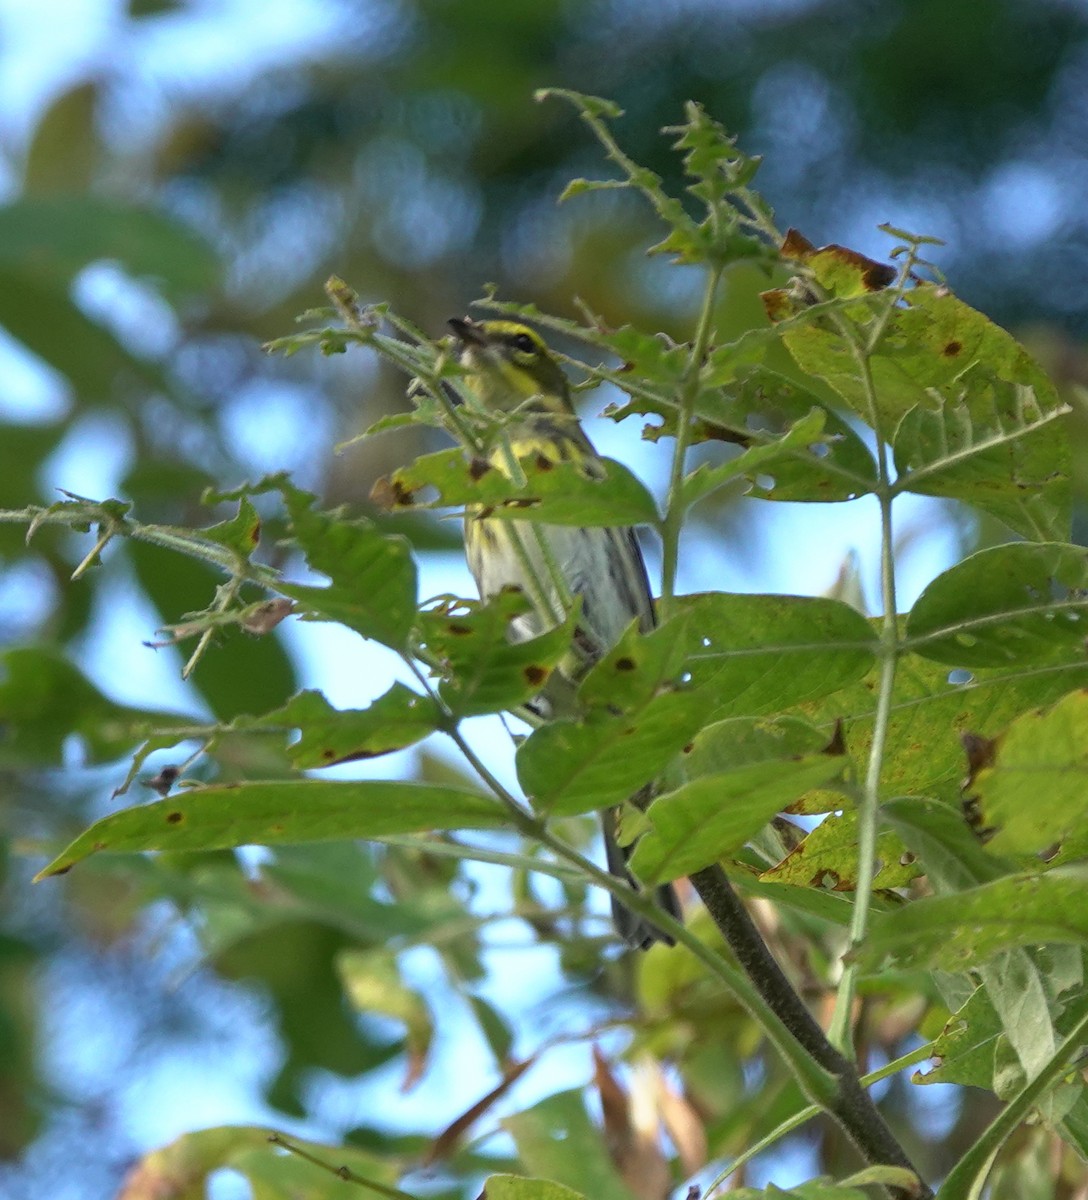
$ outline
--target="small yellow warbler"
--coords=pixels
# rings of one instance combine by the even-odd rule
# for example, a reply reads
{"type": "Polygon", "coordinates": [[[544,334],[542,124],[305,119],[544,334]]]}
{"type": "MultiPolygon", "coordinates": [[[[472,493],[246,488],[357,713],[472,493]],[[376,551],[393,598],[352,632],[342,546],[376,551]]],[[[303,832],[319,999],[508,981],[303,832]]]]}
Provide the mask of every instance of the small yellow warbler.
{"type": "MultiPolygon", "coordinates": [[[[537,717],[577,717],[576,687],[590,666],[609,650],[635,618],[644,633],[655,627],[655,614],[643,558],[633,528],[561,526],[493,518],[482,511],[468,511],[465,518],[465,555],[482,597],[487,598],[512,585],[523,590],[533,609],[512,622],[512,636],[523,641],[563,622],[577,598],[581,607],[571,649],[529,707],[537,717]]],[[[474,395],[490,412],[507,415],[503,446],[493,453],[494,465],[509,471],[508,458],[543,457],[554,463],[574,462],[590,477],[603,474],[602,461],[577,420],[565,374],[539,335],[523,324],[499,320],[478,321],[457,318],[448,322],[461,345],[460,363],[469,371],[466,382],[474,395]]],[[[618,932],[631,946],[647,948],[656,940],[672,943],[666,934],[613,898],[613,915],[618,932]]],[[[615,842],[613,812],[602,813],[607,861],[611,873],[637,887],[626,865],[627,851],[615,842]]],[[[678,900],[671,885],[657,889],[657,903],[672,916],[679,916],[678,900]]],[[[653,794],[650,784],[631,800],[643,808],[653,794]]]]}

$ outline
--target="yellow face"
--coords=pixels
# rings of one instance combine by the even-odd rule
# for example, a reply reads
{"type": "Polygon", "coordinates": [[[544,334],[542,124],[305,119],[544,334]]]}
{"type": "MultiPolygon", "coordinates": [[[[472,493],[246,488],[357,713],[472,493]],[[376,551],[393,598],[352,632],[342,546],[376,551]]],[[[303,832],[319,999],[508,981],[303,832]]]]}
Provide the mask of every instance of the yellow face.
{"type": "Polygon", "coordinates": [[[448,323],[461,344],[460,362],[471,371],[470,386],[484,404],[496,410],[512,410],[528,400],[538,397],[549,407],[570,408],[568,385],[565,375],[536,331],[520,323],[502,320],[474,321],[468,318],[453,318],[448,323]]]}

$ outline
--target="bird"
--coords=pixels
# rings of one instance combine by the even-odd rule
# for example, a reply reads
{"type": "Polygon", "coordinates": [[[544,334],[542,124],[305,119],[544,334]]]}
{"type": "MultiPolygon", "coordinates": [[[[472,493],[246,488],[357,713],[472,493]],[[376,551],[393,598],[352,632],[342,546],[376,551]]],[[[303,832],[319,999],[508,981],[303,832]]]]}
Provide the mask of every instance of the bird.
{"type": "MultiPolygon", "coordinates": [[[[526,707],[537,720],[578,716],[577,685],[593,664],[606,654],[634,620],[645,634],[655,628],[656,617],[646,566],[633,528],[560,525],[502,519],[475,505],[464,513],[465,557],[483,600],[511,587],[520,588],[530,602],[529,611],[511,620],[509,637],[518,642],[537,636],[562,623],[575,603],[579,607],[571,649],[526,707]]],[[[507,320],[477,320],[450,318],[468,391],[484,410],[503,419],[503,443],[490,451],[492,464],[510,473],[510,457],[574,463],[591,478],[604,475],[603,461],[577,419],[566,374],[540,335],[527,325],[507,320]]],[[[658,941],[672,946],[674,938],[612,896],[615,929],[629,946],[645,950],[658,941]]],[[[637,889],[639,885],[626,864],[631,850],[616,841],[616,811],[604,810],[601,815],[608,871],[637,889]]],[[[657,887],[654,898],[663,912],[680,919],[680,904],[672,884],[657,887]]],[[[630,799],[644,809],[654,795],[652,782],[630,799]]]]}

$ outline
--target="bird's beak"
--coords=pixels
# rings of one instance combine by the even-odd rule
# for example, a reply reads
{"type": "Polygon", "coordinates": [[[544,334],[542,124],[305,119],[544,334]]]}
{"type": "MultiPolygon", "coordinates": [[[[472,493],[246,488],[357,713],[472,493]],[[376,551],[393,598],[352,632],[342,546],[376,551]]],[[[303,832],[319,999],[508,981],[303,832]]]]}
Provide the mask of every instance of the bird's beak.
{"type": "Polygon", "coordinates": [[[468,317],[463,318],[452,318],[447,321],[448,326],[463,345],[468,346],[472,345],[482,347],[488,344],[487,339],[480,324],[468,317]]]}

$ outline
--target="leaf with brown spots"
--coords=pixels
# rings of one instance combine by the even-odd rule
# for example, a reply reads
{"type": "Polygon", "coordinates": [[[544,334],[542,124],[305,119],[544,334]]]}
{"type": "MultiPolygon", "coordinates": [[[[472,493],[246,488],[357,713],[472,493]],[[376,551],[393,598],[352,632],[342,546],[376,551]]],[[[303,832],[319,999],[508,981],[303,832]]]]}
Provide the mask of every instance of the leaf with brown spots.
{"type": "Polygon", "coordinates": [[[803,263],[812,271],[823,288],[833,297],[846,297],[887,288],[896,278],[896,269],[886,263],[878,262],[844,246],[832,244],[817,248],[795,229],[789,229],[779,250],[783,257],[803,263]]]}
{"type": "Polygon", "coordinates": [[[306,779],[283,781],[253,782],[196,788],[161,801],[120,811],[96,822],[41,871],[37,880],[54,875],[96,852],[128,853],[152,850],[184,851],[221,849],[255,844],[272,845],[360,838],[371,839],[435,829],[492,829],[505,827],[508,818],[495,800],[455,787],[373,780],[350,782],[306,779]]]}
{"type": "Polygon", "coordinates": [[[288,756],[296,768],[305,769],[375,757],[402,749],[423,739],[440,727],[443,718],[431,699],[414,692],[399,681],[365,709],[337,710],[330,705],[320,691],[308,690],[297,694],[282,708],[256,719],[242,719],[235,727],[300,729],[301,737],[288,747],[288,756]]]}
{"type": "MultiPolygon", "coordinates": [[[[807,837],[778,864],[759,876],[764,881],[786,883],[835,891],[855,891],[858,868],[857,843],[858,839],[857,818],[853,809],[825,818],[807,837]]],[[[919,866],[910,862],[898,834],[884,829],[877,838],[877,871],[873,883],[874,890],[900,887],[924,872],[919,866]]]]}
{"type": "Polygon", "coordinates": [[[200,535],[229,548],[237,553],[242,560],[248,560],[260,541],[261,522],[256,509],[248,497],[242,496],[238,502],[238,511],[234,517],[215,525],[200,530],[200,535]]]}
{"type": "Polygon", "coordinates": [[[471,600],[446,600],[419,615],[419,637],[434,661],[440,663],[444,676],[438,690],[446,706],[457,717],[513,710],[537,694],[546,683],[551,671],[570,651],[574,628],[574,615],[561,625],[527,641],[512,641],[509,622],[528,613],[531,605],[518,589],[507,589],[486,602],[471,600]]]}
{"type": "Polygon", "coordinates": [[[408,495],[417,507],[462,507],[482,508],[495,517],[538,521],[562,525],[617,526],[647,524],[657,520],[657,508],[652,496],[627,467],[611,459],[599,459],[601,469],[590,476],[579,462],[555,461],[535,450],[518,459],[525,483],[514,482],[501,468],[478,459],[468,460],[459,448],[423,456],[395,472],[387,484],[395,495],[408,495]],[[419,500],[419,494],[430,490],[431,498],[419,500]]]}
{"type": "Polygon", "coordinates": [[[1065,418],[1069,409],[1045,374],[1012,337],[950,295],[924,294],[915,298],[917,309],[908,315],[918,327],[906,330],[911,337],[931,336],[940,343],[941,368],[930,371],[930,398],[907,414],[896,431],[893,446],[900,486],[912,492],[966,501],[999,518],[1016,532],[1035,540],[1067,540],[1070,536],[1071,506],[1071,456],[1065,418]],[[943,326],[960,327],[955,337],[943,337],[943,326]],[[927,317],[931,329],[921,325],[927,317]]]}

